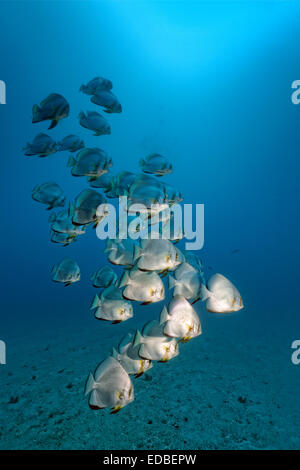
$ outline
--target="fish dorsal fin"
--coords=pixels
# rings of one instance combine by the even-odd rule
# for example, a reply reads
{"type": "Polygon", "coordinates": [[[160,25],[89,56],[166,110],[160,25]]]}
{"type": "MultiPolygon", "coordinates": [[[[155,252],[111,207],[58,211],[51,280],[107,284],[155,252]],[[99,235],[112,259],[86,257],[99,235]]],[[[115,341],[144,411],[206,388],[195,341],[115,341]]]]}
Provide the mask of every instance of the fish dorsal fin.
{"type": "Polygon", "coordinates": [[[128,284],[130,280],[130,272],[128,269],[127,271],[125,270],[122,275],[120,280],[119,285],[120,288],[125,286],[128,285],[128,284]]]}
{"type": "Polygon", "coordinates": [[[114,357],[110,356],[107,358],[99,364],[95,371],[94,375],[96,383],[97,382],[99,382],[101,378],[109,369],[114,368],[118,365],[118,362],[114,357]]]}
{"type": "Polygon", "coordinates": [[[161,325],[168,321],[170,317],[168,313],[168,311],[165,305],[162,311],[161,310],[160,319],[160,325],[161,325]]]}
{"type": "Polygon", "coordinates": [[[141,344],[143,342],[143,338],[139,330],[137,330],[134,337],[133,342],[133,347],[134,347],[141,344]]]}
{"type": "Polygon", "coordinates": [[[96,294],[93,300],[90,308],[93,309],[97,308],[101,306],[101,301],[98,295],[96,294]]]}

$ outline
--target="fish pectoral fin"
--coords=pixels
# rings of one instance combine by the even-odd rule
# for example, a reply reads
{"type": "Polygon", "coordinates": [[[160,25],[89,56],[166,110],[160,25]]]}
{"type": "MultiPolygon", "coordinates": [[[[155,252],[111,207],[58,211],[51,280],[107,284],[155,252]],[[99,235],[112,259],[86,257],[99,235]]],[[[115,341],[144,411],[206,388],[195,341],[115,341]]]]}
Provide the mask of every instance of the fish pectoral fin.
{"type": "Polygon", "coordinates": [[[67,287],[73,283],[69,282],[66,282],[65,285],[65,287],[67,287]]]}
{"type": "Polygon", "coordinates": [[[111,323],[113,324],[117,324],[123,321],[121,320],[115,320],[111,323]]]}
{"type": "Polygon", "coordinates": [[[152,301],[144,301],[146,302],[142,302],[141,305],[148,305],[152,303],[152,301]]]}

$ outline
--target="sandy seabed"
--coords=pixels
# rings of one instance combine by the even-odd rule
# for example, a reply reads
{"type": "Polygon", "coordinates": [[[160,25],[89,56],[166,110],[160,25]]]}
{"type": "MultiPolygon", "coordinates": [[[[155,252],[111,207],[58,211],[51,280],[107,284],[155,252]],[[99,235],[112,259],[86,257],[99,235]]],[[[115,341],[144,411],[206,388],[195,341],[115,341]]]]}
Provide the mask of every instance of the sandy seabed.
{"type": "Polygon", "coordinates": [[[120,338],[120,329],[116,324],[116,329],[108,328],[101,321],[101,326],[75,329],[67,328],[48,335],[49,339],[45,344],[45,337],[23,338],[22,343],[16,339],[10,343],[10,352],[6,366],[0,366],[0,449],[99,449],[114,450],[151,449],[155,450],[170,449],[300,449],[300,412],[297,405],[297,397],[300,385],[300,368],[291,363],[289,345],[273,340],[268,342],[250,338],[221,324],[209,329],[200,337],[180,346],[181,354],[167,364],[157,364],[146,374],[138,379],[134,379],[135,401],[115,415],[110,415],[108,411],[93,411],[89,409],[83,390],[87,375],[109,352],[112,345],[117,345],[120,338]]]}

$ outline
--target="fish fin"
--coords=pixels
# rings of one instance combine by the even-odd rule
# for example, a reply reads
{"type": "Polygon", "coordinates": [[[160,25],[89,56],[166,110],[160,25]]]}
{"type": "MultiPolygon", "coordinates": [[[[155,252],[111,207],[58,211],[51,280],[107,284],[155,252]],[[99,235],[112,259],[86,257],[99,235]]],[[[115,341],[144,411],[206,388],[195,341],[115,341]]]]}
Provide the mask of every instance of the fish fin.
{"type": "Polygon", "coordinates": [[[112,321],[112,324],[118,324],[122,322],[122,320],[116,320],[112,321]]]}
{"type": "Polygon", "coordinates": [[[118,352],[117,351],[113,346],[111,354],[113,358],[114,357],[116,360],[118,356],[118,352]]]}
{"type": "Polygon", "coordinates": [[[169,289],[170,289],[174,288],[177,284],[177,280],[169,274],[168,279],[168,285],[169,289]]]}
{"type": "Polygon", "coordinates": [[[143,339],[141,334],[139,330],[137,330],[134,337],[133,342],[132,341],[133,347],[134,347],[142,343],[142,339],[143,339]]]}
{"type": "MultiPolygon", "coordinates": [[[[73,283],[71,282],[65,282],[65,287],[67,287],[71,285],[73,283]]],[[[65,244],[64,246],[66,246],[65,244]]]]}
{"type": "Polygon", "coordinates": [[[85,396],[92,392],[92,390],[94,390],[96,383],[94,379],[94,377],[91,371],[87,379],[85,386],[85,388],[84,392],[85,396]]]}
{"type": "Polygon", "coordinates": [[[90,308],[91,310],[95,308],[97,308],[101,306],[101,301],[98,295],[96,294],[93,300],[90,308]]]}
{"type": "Polygon", "coordinates": [[[73,155],[70,155],[67,163],[67,167],[73,167],[76,162],[76,160],[73,155]]]}
{"type": "Polygon", "coordinates": [[[115,414],[121,410],[122,408],[122,406],[115,406],[110,413],[111,414],[115,414]]]}
{"type": "Polygon", "coordinates": [[[54,212],[52,213],[50,214],[52,215],[50,215],[48,220],[50,224],[51,223],[54,222],[56,219],[56,213],[54,212]]]}
{"type": "Polygon", "coordinates": [[[41,110],[37,104],[35,104],[32,109],[32,123],[35,123],[40,122],[41,118],[41,110]]]}
{"type": "Polygon", "coordinates": [[[58,122],[58,120],[54,119],[51,121],[50,127],[49,125],[48,130],[53,129],[55,126],[56,128],[56,126],[58,122]]]}
{"type": "Polygon", "coordinates": [[[146,306],[144,305],[148,305],[154,302],[150,301],[146,301],[144,302],[143,302],[139,305],[146,306]]]}
{"type": "Polygon", "coordinates": [[[161,310],[160,319],[160,325],[164,324],[165,322],[169,320],[170,317],[167,310],[166,306],[165,305],[162,311],[161,310]]]}
{"type": "Polygon", "coordinates": [[[95,389],[93,389],[90,395],[89,400],[89,407],[94,410],[96,410],[106,408],[106,407],[105,403],[101,400],[99,392],[95,389]]]}
{"type": "Polygon", "coordinates": [[[124,271],[120,279],[119,286],[119,287],[123,287],[127,285],[128,285],[128,284],[130,280],[130,276],[129,271],[124,271]]]}
{"type": "Polygon", "coordinates": [[[139,245],[135,245],[134,248],[133,258],[134,262],[142,255],[142,250],[140,246],[139,245]]]}
{"type": "Polygon", "coordinates": [[[195,304],[197,302],[201,299],[201,294],[198,294],[196,298],[191,302],[191,305],[195,304]]]}

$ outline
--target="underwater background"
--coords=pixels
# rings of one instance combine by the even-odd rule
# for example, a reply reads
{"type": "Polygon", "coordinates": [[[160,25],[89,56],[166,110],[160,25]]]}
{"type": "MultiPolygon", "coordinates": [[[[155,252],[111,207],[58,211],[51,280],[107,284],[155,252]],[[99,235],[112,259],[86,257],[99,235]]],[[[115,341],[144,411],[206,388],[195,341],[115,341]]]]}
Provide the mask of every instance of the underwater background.
{"type": "Polygon", "coordinates": [[[1,302],[0,339],[6,342],[8,364],[0,366],[0,449],[300,449],[300,415],[297,401],[300,382],[300,367],[291,363],[291,343],[300,337],[299,300],[299,234],[300,107],[291,103],[291,83],[300,77],[299,2],[246,2],[142,1],[57,2],[1,1],[0,6],[0,77],[7,85],[7,104],[0,107],[1,157],[1,302]],[[42,159],[24,156],[21,148],[39,132],[48,132],[46,123],[31,125],[31,108],[52,92],[61,93],[70,103],[70,116],[49,133],[56,141],[71,133],[78,134],[88,146],[101,146],[113,159],[113,173],[125,170],[137,172],[139,159],[154,151],[166,155],[173,164],[174,172],[163,179],[182,191],[186,203],[205,203],[205,245],[198,255],[203,260],[205,276],[220,271],[237,286],[243,297],[245,308],[235,314],[220,316],[207,313],[200,301],[196,306],[202,325],[203,335],[181,347],[180,355],[169,363],[158,365],[134,382],[136,400],[116,415],[90,410],[83,392],[86,377],[129,329],[139,327],[159,314],[163,303],[144,307],[134,306],[134,318],[118,325],[95,321],[89,305],[95,292],[89,276],[106,261],[103,246],[92,228],[74,244],[64,248],[50,242],[48,212],[31,198],[32,187],[47,181],[56,181],[71,199],[88,185],[83,178],[73,178],[67,166],[68,152],[61,152],[42,159]],[[122,114],[107,116],[113,130],[110,136],[93,137],[78,125],[78,112],[98,109],[79,90],[80,85],[99,75],[110,79],[123,108],[122,114]],[[50,276],[52,266],[66,256],[76,259],[82,271],[81,281],[67,288],[53,283],[50,276]]]}

